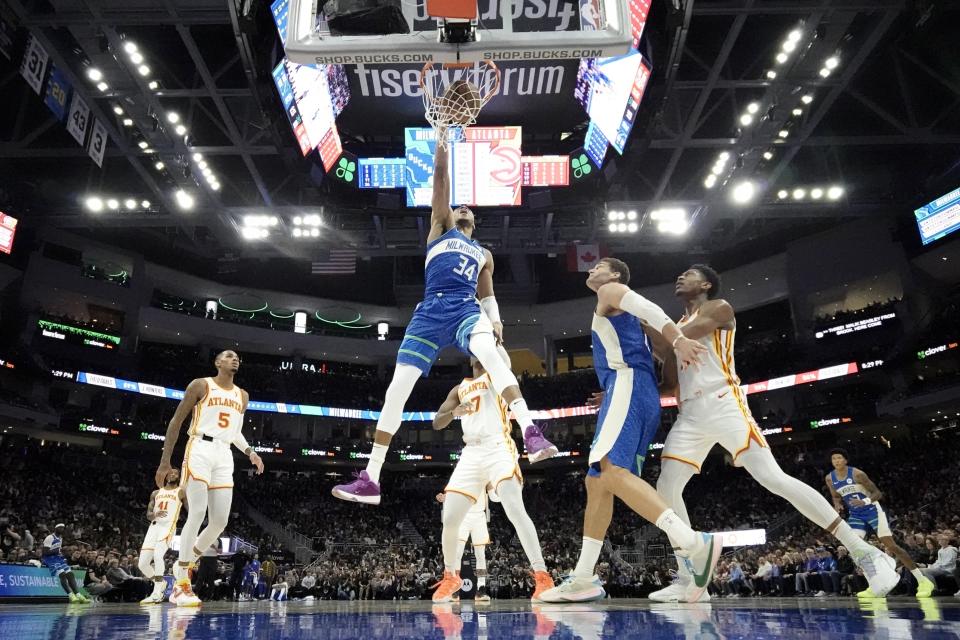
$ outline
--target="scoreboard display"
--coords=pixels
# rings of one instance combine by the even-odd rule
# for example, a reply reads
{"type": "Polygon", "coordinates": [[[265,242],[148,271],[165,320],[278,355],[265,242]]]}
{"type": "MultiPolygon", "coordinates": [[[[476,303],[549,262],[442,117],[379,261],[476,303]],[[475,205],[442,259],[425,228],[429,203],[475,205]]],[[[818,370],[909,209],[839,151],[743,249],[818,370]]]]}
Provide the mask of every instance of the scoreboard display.
{"type": "Polygon", "coordinates": [[[406,183],[406,158],[360,158],[358,162],[359,178],[359,187],[365,189],[379,189],[402,188],[406,183]]]}
{"type": "MultiPolygon", "coordinates": [[[[450,143],[449,164],[451,205],[488,206],[516,206],[521,204],[522,169],[521,144],[521,126],[502,127],[470,127],[450,134],[459,137],[450,143]]],[[[405,128],[407,207],[423,207],[431,205],[433,178],[433,159],[436,147],[436,134],[433,128],[405,128]]]]}
{"type": "Polygon", "coordinates": [[[18,223],[18,219],[12,216],[0,212],[0,252],[8,254],[11,253],[18,223]]]}
{"type": "Polygon", "coordinates": [[[542,187],[547,186],[569,186],[569,156],[525,156],[521,158],[522,170],[522,186],[542,187]]]}
{"type": "Polygon", "coordinates": [[[942,238],[960,229],[960,188],[959,188],[914,211],[922,243],[926,245],[942,238]]]}
{"type": "Polygon", "coordinates": [[[587,111],[591,119],[591,123],[595,125],[618,153],[622,154],[628,137],[635,121],[651,71],[643,56],[634,49],[625,55],[602,59],[598,59],[589,82],[590,93],[587,111]]]}

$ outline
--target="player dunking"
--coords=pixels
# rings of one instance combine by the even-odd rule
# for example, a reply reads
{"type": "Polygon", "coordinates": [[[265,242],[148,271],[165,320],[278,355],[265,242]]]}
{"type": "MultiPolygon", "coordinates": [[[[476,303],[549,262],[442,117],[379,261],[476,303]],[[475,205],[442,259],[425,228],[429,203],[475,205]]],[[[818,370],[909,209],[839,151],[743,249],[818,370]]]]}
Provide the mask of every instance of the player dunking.
{"type": "Polygon", "coordinates": [[[172,469],[167,473],[163,488],[155,490],[151,493],[146,512],[147,520],[151,523],[141,547],[138,566],[145,578],[154,580],[154,588],[152,593],[139,603],[144,605],[161,603],[167,586],[164,577],[165,567],[165,555],[173,540],[181,508],[184,502],[184,490],[179,486],[180,474],[179,469],[172,469]]]}
{"type": "Polygon", "coordinates": [[[653,488],[639,477],[643,460],[659,425],[660,413],[660,394],[645,328],[665,339],[675,350],[684,367],[696,367],[705,348],[684,336],[661,308],[628,288],[630,273],[626,264],[616,258],[604,258],[588,273],[587,286],[597,293],[597,303],[592,322],[592,349],[595,369],[604,394],[589,458],[589,468],[586,480],[587,504],[585,509],[583,547],[574,573],[559,586],[543,593],[540,598],[547,602],[581,602],[603,598],[605,592],[594,572],[606,533],[612,520],[615,497],[619,498],[634,511],[665,532],[673,545],[689,564],[695,576],[685,594],[689,602],[700,600],[712,578],[723,546],[721,537],[694,531],[670,509],[653,488]]]}
{"type": "MultiPolygon", "coordinates": [[[[463,584],[458,573],[463,549],[458,545],[463,525],[471,510],[481,502],[485,504],[488,485],[499,498],[507,516],[513,525],[533,569],[536,586],[532,599],[537,600],[542,592],[553,587],[552,579],[547,571],[536,530],[524,506],[522,496],[522,477],[517,462],[519,457],[511,433],[506,403],[497,393],[491,377],[476,358],[472,358],[474,378],[464,380],[450,391],[433,421],[434,430],[446,428],[456,416],[460,418],[465,446],[444,492],[442,547],[445,567],[444,576],[433,596],[434,602],[449,602],[463,584]]],[[[501,364],[509,360],[501,346],[496,357],[501,364]]],[[[485,509],[471,516],[485,518],[485,509]]],[[[478,541],[471,533],[475,547],[478,541]]]]}
{"type": "Polygon", "coordinates": [[[450,208],[450,183],[447,149],[438,144],[435,152],[432,201],[431,227],[427,240],[425,267],[425,298],[416,308],[398,352],[396,366],[377,425],[374,442],[367,467],[352,483],[333,487],[332,494],[341,499],[372,504],[380,504],[379,478],[391,440],[401,425],[402,411],[418,379],[427,375],[441,350],[454,344],[464,352],[477,358],[489,374],[496,393],[503,397],[523,431],[526,450],[531,463],[556,455],[557,450],[534,424],[513,373],[498,353],[497,346],[502,340],[503,327],[493,289],[493,255],[472,238],[475,228],[474,214],[467,206],[460,206],[455,211],[450,208]]]}
{"type": "Polygon", "coordinates": [[[200,602],[191,587],[189,569],[205,549],[217,540],[226,526],[232,502],[234,462],[230,446],[234,445],[247,456],[259,476],[263,471],[263,462],[242,434],[243,417],[249,398],[248,393],[233,383],[241,362],[237,352],[226,350],[217,355],[214,362],[218,372],[215,377],[196,379],[191,382],[168,425],[160,464],[155,475],[157,486],[162,488],[171,470],[171,456],[185,418],[192,413],[189,436],[184,457],[181,483],[189,506],[188,517],[181,533],[179,559],[174,569],[175,586],[169,601],[180,606],[199,606],[200,602]],[[206,516],[207,525],[203,532],[198,531],[206,516]]]}
{"type": "MultiPolygon", "coordinates": [[[[831,463],[834,469],[824,479],[833,499],[835,509],[839,514],[844,506],[848,513],[847,522],[858,536],[864,539],[869,531],[873,531],[887,550],[899,560],[918,582],[917,597],[930,597],[935,589],[935,584],[921,573],[916,564],[905,550],[897,544],[893,537],[886,515],[879,502],[883,494],[862,470],[848,466],[848,456],[846,450],[838,448],[831,451],[831,463]]],[[[867,597],[874,596],[873,589],[869,588],[857,595],[867,597]]]]}
{"type": "MultiPolygon", "coordinates": [[[[677,370],[676,359],[666,359],[664,377],[678,379],[676,395],[679,400],[679,416],[666,438],[657,490],[685,523],[690,521],[682,496],[685,485],[699,471],[704,460],[714,446],[719,444],[732,454],[735,466],[742,466],[763,487],[790,502],[801,514],[839,539],[863,571],[875,594],[884,595],[896,586],[899,577],[894,570],[894,560],[865,542],[841,519],[822,495],[810,486],[786,474],[779,466],[751,414],[737,376],[734,361],[736,323],[733,307],[720,297],[720,277],[709,266],[697,264],[691,267],[677,278],[674,292],[685,303],[685,314],[679,322],[683,335],[705,347],[706,357],[702,367],[677,370]]],[[[651,594],[649,598],[660,601],[683,601],[691,578],[687,562],[678,562],[678,576],[674,584],[651,594]]]]}

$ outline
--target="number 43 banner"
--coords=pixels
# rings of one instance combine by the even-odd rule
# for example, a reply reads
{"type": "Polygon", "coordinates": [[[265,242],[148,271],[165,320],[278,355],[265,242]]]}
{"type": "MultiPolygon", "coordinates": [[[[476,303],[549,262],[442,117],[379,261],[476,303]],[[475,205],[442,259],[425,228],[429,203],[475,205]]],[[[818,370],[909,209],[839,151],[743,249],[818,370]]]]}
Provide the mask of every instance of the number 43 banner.
{"type": "Polygon", "coordinates": [[[105,126],[97,119],[93,125],[91,137],[88,150],[89,155],[96,163],[101,168],[108,139],[108,135],[105,126]]]}
{"type": "Polygon", "coordinates": [[[90,115],[90,111],[88,106],[78,92],[74,92],[70,105],[69,115],[67,121],[67,130],[82,147],[85,144],[87,131],[89,127],[90,115]]]}

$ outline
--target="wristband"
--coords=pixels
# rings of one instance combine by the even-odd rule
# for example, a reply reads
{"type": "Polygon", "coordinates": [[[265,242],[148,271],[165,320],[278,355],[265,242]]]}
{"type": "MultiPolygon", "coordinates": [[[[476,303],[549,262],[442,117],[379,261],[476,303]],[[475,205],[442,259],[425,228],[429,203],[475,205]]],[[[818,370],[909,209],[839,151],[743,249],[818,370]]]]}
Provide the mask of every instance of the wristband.
{"type": "Polygon", "coordinates": [[[491,295],[480,300],[480,305],[482,309],[492,323],[496,323],[501,322],[501,319],[497,302],[495,297],[491,295]]]}
{"type": "Polygon", "coordinates": [[[244,454],[249,457],[254,451],[252,446],[248,446],[244,451],[244,454]]]}
{"type": "Polygon", "coordinates": [[[684,338],[685,337],[682,333],[673,341],[672,346],[675,350],[677,342],[684,338]]]}

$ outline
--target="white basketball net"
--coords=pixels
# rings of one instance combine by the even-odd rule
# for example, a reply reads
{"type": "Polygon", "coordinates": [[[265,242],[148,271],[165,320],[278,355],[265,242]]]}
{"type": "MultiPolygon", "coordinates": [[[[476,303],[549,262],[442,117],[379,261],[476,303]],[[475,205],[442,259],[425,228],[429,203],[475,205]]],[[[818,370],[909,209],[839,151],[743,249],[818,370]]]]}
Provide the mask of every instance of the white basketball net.
{"type": "Polygon", "coordinates": [[[445,64],[439,69],[434,67],[433,63],[426,63],[421,72],[421,85],[426,119],[437,133],[437,142],[443,149],[448,146],[448,134],[451,129],[460,131],[462,127],[474,124],[483,106],[500,90],[500,71],[492,61],[485,61],[477,64],[445,64]],[[466,100],[464,96],[454,93],[445,93],[448,87],[456,80],[466,81],[478,89],[480,98],[479,103],[473,100],[466,100]]]}

